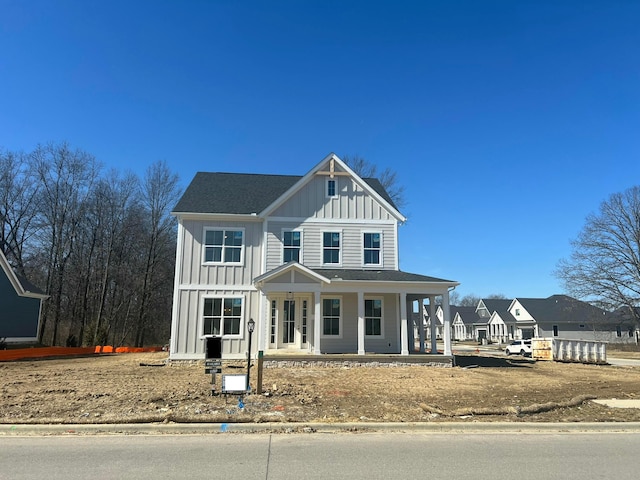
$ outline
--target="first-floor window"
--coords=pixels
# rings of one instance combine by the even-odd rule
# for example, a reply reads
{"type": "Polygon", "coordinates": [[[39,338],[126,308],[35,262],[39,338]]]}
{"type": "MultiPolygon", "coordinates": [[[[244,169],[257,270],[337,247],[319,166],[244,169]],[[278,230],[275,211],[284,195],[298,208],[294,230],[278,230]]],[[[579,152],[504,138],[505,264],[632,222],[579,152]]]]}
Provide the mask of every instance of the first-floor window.
{"type": "Polygon", "coordinates": [[[340,335],[340,299],[323,299],[323,335],[340,335]]]}
{"type": "Polygon", "coordinates": [[[372,336],[380,336],[382,333],[382,300],[378,299],[365,299],[365,334],[372,336]]]}
{"type": "Polygon", "coordinates": [[[558,328],[558,326],[557,325],[553,325],[553,336],[556,337],[557,337],[559,333],[558,328]]]}
{"type": "Polygon", "coordinates": [[[208,297],[204,299],[204,310],[203,314],[204,326],[204,335],[216,335],[220,336],[227,335],[239,335],[242,315],[242,298],[214,298],[208,297]]]}

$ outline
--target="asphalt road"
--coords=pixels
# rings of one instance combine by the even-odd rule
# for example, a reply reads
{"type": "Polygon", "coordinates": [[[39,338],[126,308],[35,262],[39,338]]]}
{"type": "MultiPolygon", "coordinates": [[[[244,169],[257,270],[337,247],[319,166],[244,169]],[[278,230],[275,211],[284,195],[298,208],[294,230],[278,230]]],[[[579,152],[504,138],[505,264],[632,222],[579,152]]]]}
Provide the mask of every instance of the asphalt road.
{"type": "Polygon", "coordinates": [[[542,479],[637,479],[639,467],[636,453],[640,450],[640,433],[552,433],[455,434],[389,433],[244,434],[186,435],[168,435],[24,436],[0,436],[0,480],[40,479],[187,479],[330,479],[447,478],[459,480],[542,479]]]}

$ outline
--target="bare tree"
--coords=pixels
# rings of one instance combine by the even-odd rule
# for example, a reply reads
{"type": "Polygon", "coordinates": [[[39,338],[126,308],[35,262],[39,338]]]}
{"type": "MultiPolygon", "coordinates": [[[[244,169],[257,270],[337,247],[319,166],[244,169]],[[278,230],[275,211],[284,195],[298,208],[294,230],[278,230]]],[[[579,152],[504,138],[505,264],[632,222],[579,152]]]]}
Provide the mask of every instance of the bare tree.
{"type": "Polygon", "coordinates": [[[599,211],[588,216],[581,231],[575,240],[571,242],[572,252],[569,258],[560,260],[554,274],[563,281],[567,292],[578,298],[588,299],[605,309],[612,310],[623,307],[635,318],[636,322],[640,321],[638,308],[633,308],[640,305],[640,186],[636,186],[619,193],[615,193],[600,205],[599,211]]]}
{"type": "Polygon", "coordinates": [[[376,165],[357,155],[345,155],[341,157],[350,168],[362,178],[375,178],[379,180],[396,207],[400,208],[405,205],[404,190],[404,186],[400,185],[397,177],[397,173],[388,167],[380,173],[376,165]]]}
{"type": "Polygon", "coordinates": [[[39,234],[41,247],[48,250],[46,261],[46,291],[52,296],[51,301],[46,303],[46,312],[42,320],[38,340],[42,340],[48,320],[52,320],[51,344],[55,345],[58,339],[58,328],[63,314],[63,303],[68,303],[69,295],[64,295],[67,267],[74,251],[78,234],[86,212],[87,199],[99,171],[99,166],[94,157],[80,150],[72,150],[67,143],[58,145],[52,144],[37,147],[31,155],[30,162],[40,184],[37,207],[40,217],[39,234]]]}
{"type": "Polygon", "coordinates": [[[42,343],[72,345],[87,344],[140,345],[165,343],[169,335],[175,260],[175,221],[169,214],[179,195],[177,178],[162,161],[149,168],[143,181],[133,174],[121,175],[113,170],[104,175],[93,156],[63,143],[42,145],[26,155],[0,150],[0,246],[16,269],[51,296],[44,306],[38,337],[42,343]]]}
{"type": "MultiPolygon", "coordinates": [[[[488,299],[507,299],[503,294],[491,294],[485,297],[481,297],[477,295],[473,294],[468,294],[462,297],[461,298],[458,293],[455,299],[456,303],[451,302],[452,305],[463,306],[477,306],[481,299],[485,298],[488,299]]],[[[457,293],[456,291],[451,293],[457,293]]],[[[454,297],[450,297],[450,299],[454,297]]]]}
{"type": "Polygon", "coordinates": [[[7,258],[21,275],[25,276],[25,269],[23,257],[23,251],[26,243],[35,232],[34,222],[37,212],[34,201],[39,188],[30,173],[24,155],[0,150],[0,247],[7,258]]]}
{"type": "Polygon", "coordinates": [[[171,285],[175,262],[175,220],[170,215],[170,208],[174,206],[181,193],[178,187],[179,177],[170,171],[165,162],[159,161],[148,168],[141,188],[142,205],[146,213],[145,232],[146,261],[141,272],[141,282],[139,312],[136,330],[135,344],[139,346],[144,343],[149,314],[155,307],[157,303],[163,304],[171,295],[171,287],[168,292],[159,289],[160,285],[171,285]]]}

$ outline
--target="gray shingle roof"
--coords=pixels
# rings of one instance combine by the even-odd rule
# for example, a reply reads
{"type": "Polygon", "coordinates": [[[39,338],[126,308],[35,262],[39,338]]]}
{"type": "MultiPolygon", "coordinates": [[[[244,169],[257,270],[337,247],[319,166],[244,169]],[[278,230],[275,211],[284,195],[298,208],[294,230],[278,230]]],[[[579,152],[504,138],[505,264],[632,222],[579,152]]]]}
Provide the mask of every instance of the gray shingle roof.
{"type": "Polygon", "coordinates": [[[476,307],[470,306],[450,306],[450,317],[452,322],[458,312],[460,316],[465,324],[470,324],[481,320],[476,311],[476,307]]]}
{"type": "Polygon", "coordinates": [[[512,301],[508,299],[482,299],[482,301],[491,315],[495,311],[500,312],[498,313],[506,312],[512,301]]]}
{"type": "Polygon", "coordinates": [[[545,299],[535,298],[516,298],[520,303],[532,316],[538,323],[556,322],[573,323],[596,322],[605,321],[605,312],[597,307],[582,301],[563,295],[553,295],[545,299]]]}
{"type": "Polygon", "coordinates": [[[337,278],[349,281],[371,281],[414,282],[442,282],[457,283],[452,281],[423,275],[393,270],[368,270],[330,269],[313,269],[313,271],[327,278],[332,279],[337,278]]]}
{"type": "MultiPolygon", "coordinates": [[[[302,178],[302,176],[230,173],[198,172],[189,185],[173,210],[174,212],[183,213],[258,214],[270,205],[302,178]]],[[[377,179],[368,178],[363,180],[375,191],[395,208],[394,204],[381,184],[377,179]]]]}

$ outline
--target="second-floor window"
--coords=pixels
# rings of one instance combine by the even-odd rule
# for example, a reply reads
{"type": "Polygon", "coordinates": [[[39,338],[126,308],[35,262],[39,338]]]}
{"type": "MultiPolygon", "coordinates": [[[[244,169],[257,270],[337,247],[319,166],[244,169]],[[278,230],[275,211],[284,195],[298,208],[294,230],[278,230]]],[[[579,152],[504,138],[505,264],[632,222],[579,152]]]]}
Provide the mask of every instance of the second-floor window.
{"type": "Polygon", "coordinates": [[[340,264],[340,246],[341,236],[339,232],[323,232],[323,264],[340,264]]]}
{"type": "Polygon", "coordinates": [[[381,233],[364,233],[363,257],[365,265],[380,265],[381,237],[381,233]]]}
{"type": "Polygon", "coordinates": [[[293,261],[300,262],[301,238],[301,232],[297,231],[284,231],[283,234],[283,263],[287,263],[293,261]]]}
{"type": "Polygon", "coordinates": [[[212,229],[205,229],[204,254],[204,261],[208,263],[220,263],[241,264],[243,260],[243,230],[212,229]]]}

